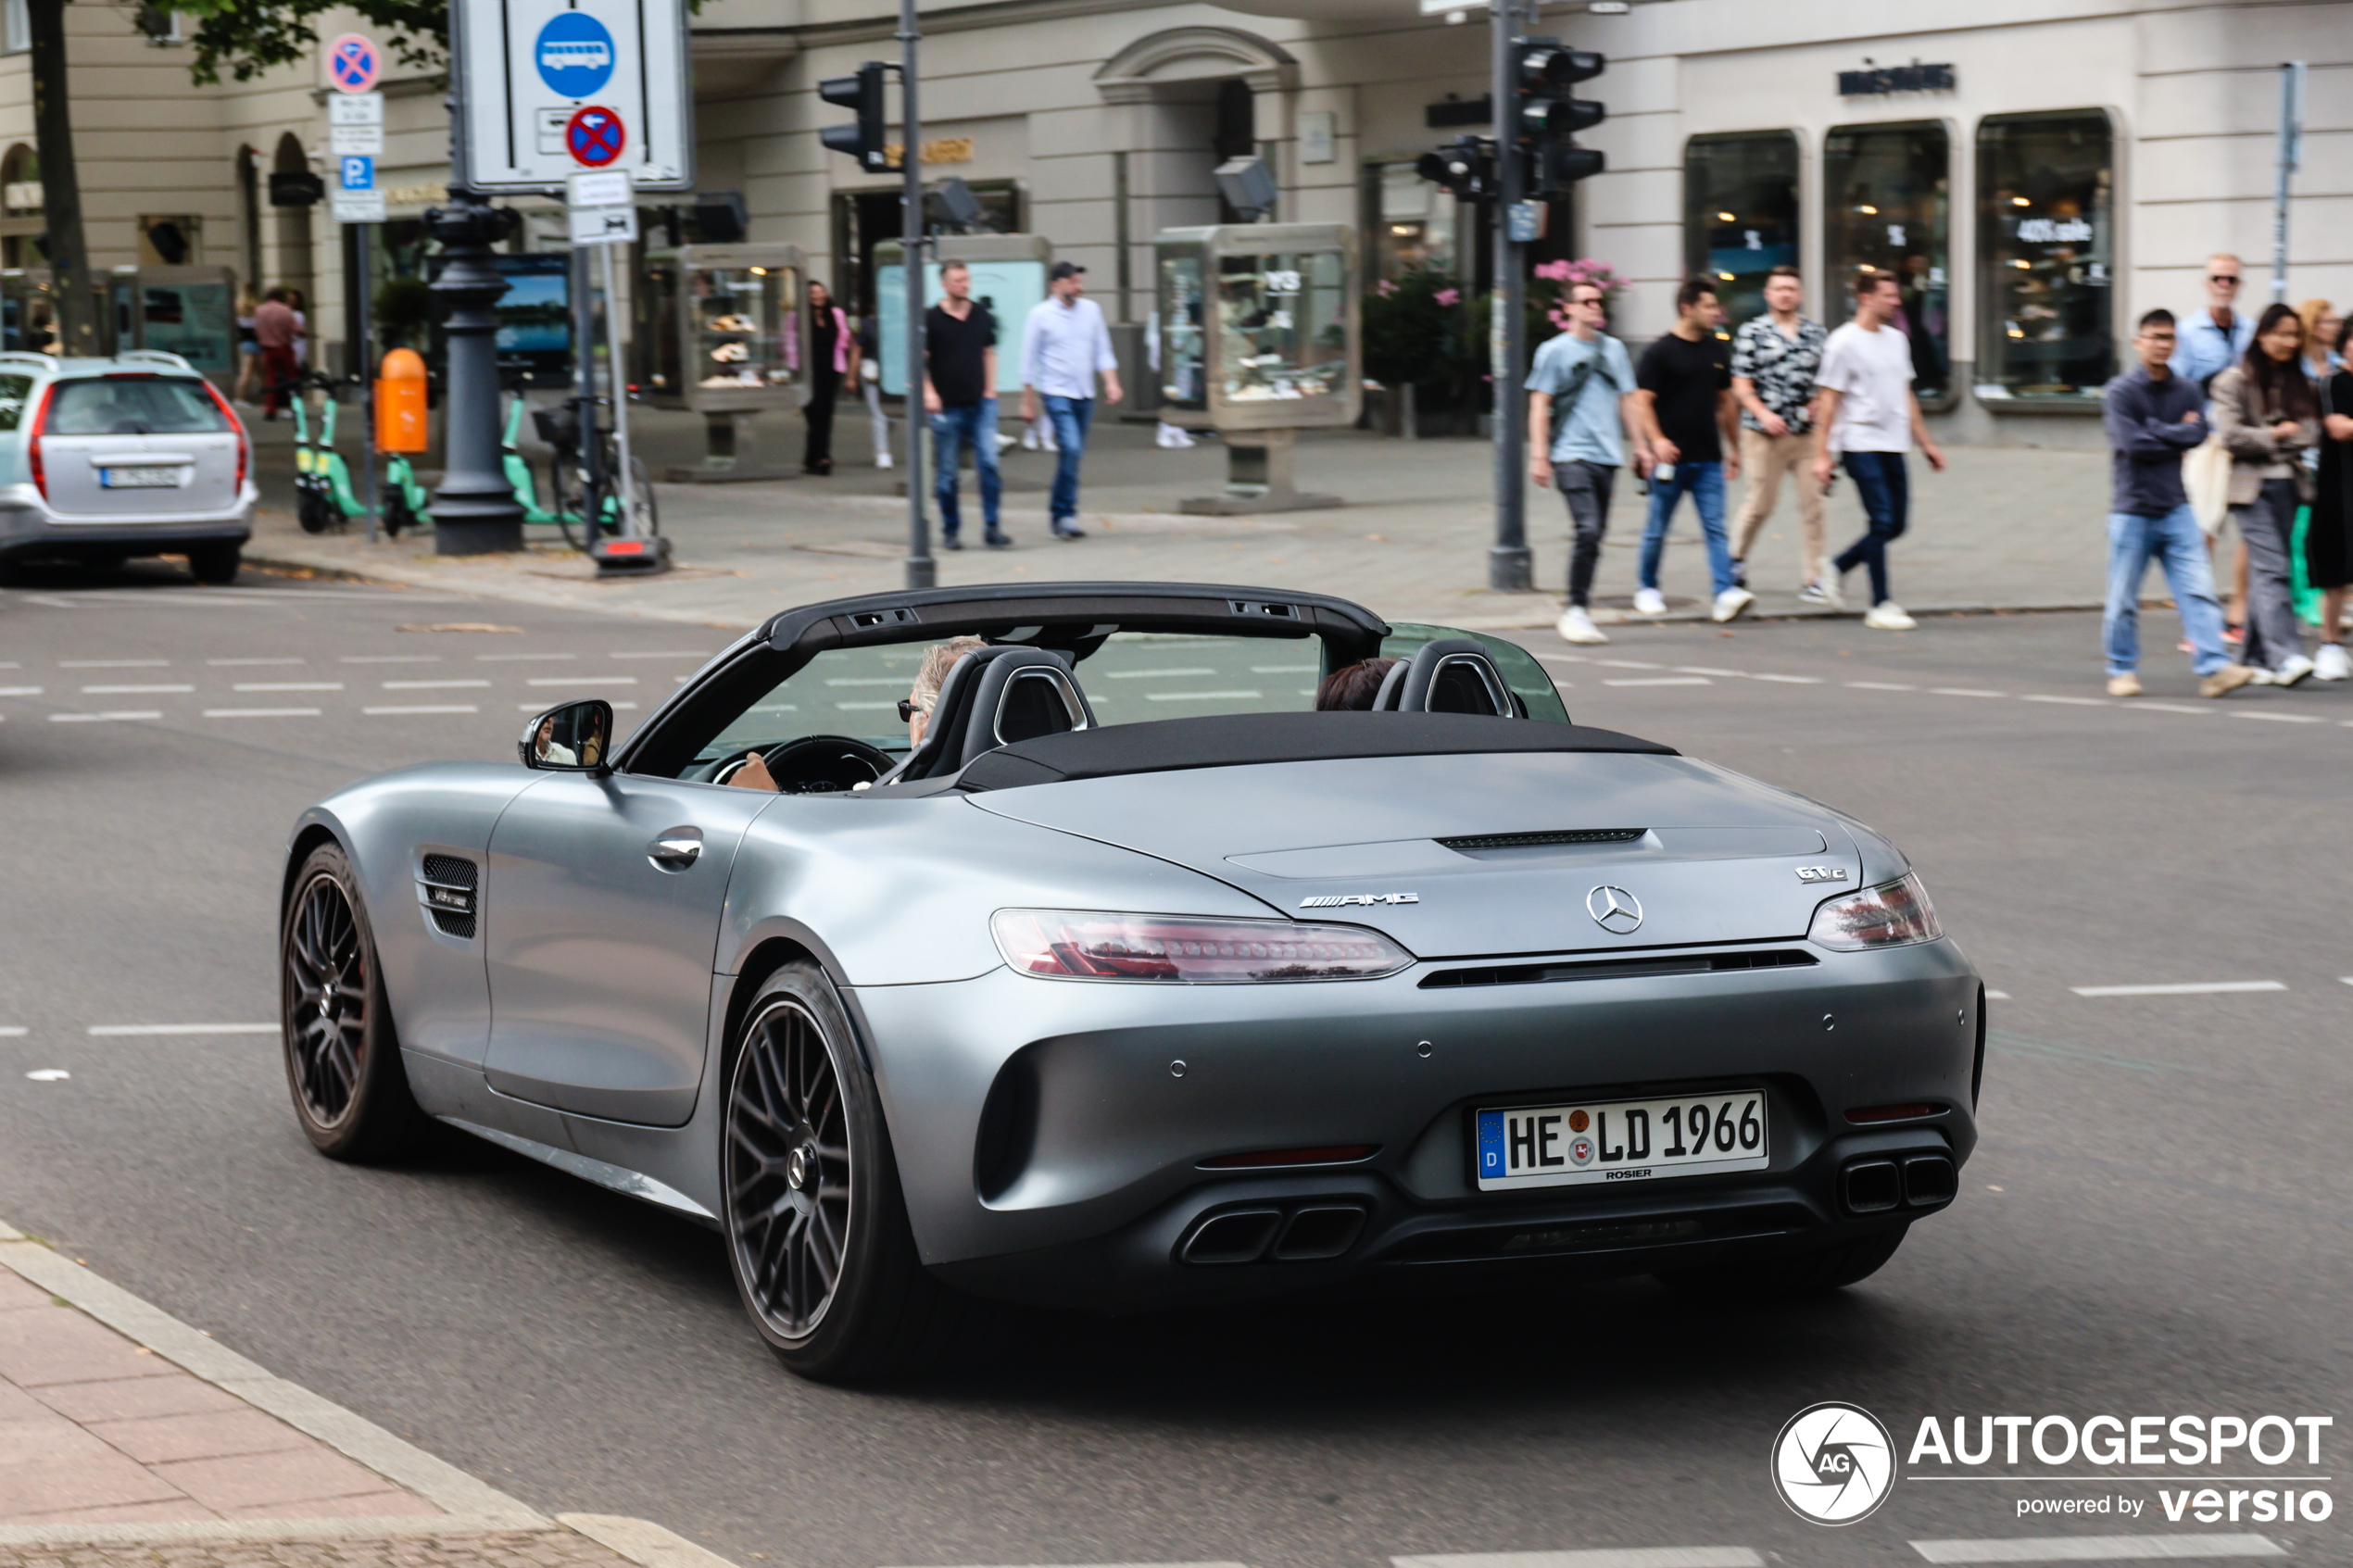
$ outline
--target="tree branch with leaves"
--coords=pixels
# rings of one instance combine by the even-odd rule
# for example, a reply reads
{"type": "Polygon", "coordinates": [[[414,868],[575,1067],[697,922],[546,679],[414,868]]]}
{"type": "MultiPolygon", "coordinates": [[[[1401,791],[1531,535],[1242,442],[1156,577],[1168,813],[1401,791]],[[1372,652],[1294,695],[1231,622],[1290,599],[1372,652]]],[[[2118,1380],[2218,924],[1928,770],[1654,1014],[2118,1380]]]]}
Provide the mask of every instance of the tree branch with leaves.
{"type": "Polygon", "coordinates": [[[316,20],[330,12],[356,14],[376,35],[397,64],[422,72],[444,69],[447,64],[449,9],[446,0],[176,0],[169,8],[193,19],[191,76],[199,84],[219,83],[226,76],[244,82],[275,68],[309,60],[321,42],[316,20]]]}

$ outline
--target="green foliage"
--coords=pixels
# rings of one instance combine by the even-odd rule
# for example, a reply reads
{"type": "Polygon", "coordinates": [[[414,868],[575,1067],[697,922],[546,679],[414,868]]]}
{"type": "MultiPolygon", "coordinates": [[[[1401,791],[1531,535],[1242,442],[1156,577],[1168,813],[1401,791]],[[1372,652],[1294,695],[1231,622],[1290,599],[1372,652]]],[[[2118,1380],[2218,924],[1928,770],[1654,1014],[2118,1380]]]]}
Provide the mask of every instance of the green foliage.
{"type": "Polygon", "coordinates": [[[393,61],[416,70],[440,69],[447,64],[447,0],[171,0],[168,7],[195,20],[191,77],[201,85],[220,82],[224,69],[237,82],[249,81],[272,68],[308,60],[321,41],[316,22],[330,12],[354,15],[384,44],[393,61]]]}
{"type": "Polygon", "coordinates": [[[1393,281],[1383,281],[1365,298],[1363,314],[1365,369],[1367,376],[1390,387],[1411,383],[1434,387],[1453,387],[1462,375],[1465,316],[1458,285],[1445,274],[1417,267],[1393,281]]]}
{"type": "Polygon", "coordinates": [[[385,280],[377,289],[372,305],[373,320],[385,346],[422,344],[431,320],[433,301],[430,287],[423,278],[413,276],[397,276],[385,280]]]}

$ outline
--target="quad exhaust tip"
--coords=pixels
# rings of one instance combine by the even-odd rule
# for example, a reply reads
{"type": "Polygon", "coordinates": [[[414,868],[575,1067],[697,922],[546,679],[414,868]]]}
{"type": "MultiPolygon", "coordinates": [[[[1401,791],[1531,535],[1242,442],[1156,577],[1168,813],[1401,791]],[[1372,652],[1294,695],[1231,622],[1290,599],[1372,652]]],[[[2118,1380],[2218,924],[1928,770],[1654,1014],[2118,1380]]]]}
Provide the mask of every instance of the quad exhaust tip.
{"type": "Polygon", "coordinates": [[[1266,1260],[1282,1262],[1321,1261],[1342,1257],[1361,1236],[1368,1216],[1364,1206],[1353,1203],[1315,1203],[1291,1209],[1260,1208],[1227,1210],[1200,1223],[1178,1248],[1178,1258],[1188,1264],[1206,1266],[1248,1264],[1266,1260]]]}
{"type": "Polygon", "coordinates": [[[1919,1155],[1902,1158],[1862,1160],[1847,1165],[1840,1173],[1841,1202],[1848,1212],[1858,1214],[1883,1212],[1905,1207],[1919,1209],[1935,1207],[1951,1201],[1957,1194],[1957,1170],[1953,1160],[1945,1155],[1919,1155]]]}

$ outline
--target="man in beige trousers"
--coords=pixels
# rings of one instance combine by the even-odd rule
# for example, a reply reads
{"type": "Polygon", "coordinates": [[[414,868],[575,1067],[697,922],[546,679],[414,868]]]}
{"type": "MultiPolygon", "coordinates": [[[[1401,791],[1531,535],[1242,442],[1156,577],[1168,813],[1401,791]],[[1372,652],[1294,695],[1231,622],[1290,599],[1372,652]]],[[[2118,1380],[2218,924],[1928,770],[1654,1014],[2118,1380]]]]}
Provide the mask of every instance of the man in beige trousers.
{"type": "Polygon", "coordinates": [[[1748,587],[1745,561],[1758,533],[1775,508],[1783,477],[1788,476],[1795,488],[1802,529],[1801,598],[1811,603],[1827,602],[1822,493],[1807,473],[1815,379],[1828,335],[1821,326],[1799,314],[1803,281],[1796,267],[1783,264],[1770,270],[1764,291],[1768,312],[1743,324],[1735,337],[1730,365],[1734,395],[1741,408],[1741,458],[1750,482],[1730,533],[1735,582],[1748,587]]]}

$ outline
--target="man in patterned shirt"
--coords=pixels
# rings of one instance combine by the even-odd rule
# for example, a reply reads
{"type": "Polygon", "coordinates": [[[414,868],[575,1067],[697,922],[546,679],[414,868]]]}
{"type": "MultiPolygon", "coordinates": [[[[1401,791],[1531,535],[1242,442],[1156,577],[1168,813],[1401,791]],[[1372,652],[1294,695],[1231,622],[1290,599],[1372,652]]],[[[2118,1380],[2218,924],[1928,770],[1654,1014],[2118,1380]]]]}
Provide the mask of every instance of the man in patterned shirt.
{"type": "Polygon", "coordinates": [[[1789,475],[1797,495],[1802,533],[1801,598],[1813,603],[1828,602],[1822,495],[1806,472],[1816,377],[1827,338],[1825,328],[1798,313],[1803,283],[1797,268],[1784,263],[1770,270],[1764,291],[1768,312],[1744,323],[1736,333],[1731,358],[1732,389],[1742,408],[1740,444],[1749,483],[1730,537],[1736,583],[1747,586],[1745,560],[1755,539],[1775,507],[1783,475],[1789,475]]]}

